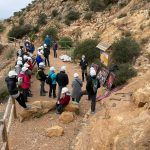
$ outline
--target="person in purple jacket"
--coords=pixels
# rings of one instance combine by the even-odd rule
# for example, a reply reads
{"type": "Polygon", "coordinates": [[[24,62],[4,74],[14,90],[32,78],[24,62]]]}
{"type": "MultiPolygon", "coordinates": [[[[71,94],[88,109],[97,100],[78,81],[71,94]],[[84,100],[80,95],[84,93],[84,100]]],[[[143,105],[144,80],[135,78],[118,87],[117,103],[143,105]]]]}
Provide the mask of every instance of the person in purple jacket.
{"type": "Polygon", "coordinates": [[[56,41],[54,41],[53,48],[54,54],[54,58],[57,58],[57,53],[58,45],[56,41]]]}

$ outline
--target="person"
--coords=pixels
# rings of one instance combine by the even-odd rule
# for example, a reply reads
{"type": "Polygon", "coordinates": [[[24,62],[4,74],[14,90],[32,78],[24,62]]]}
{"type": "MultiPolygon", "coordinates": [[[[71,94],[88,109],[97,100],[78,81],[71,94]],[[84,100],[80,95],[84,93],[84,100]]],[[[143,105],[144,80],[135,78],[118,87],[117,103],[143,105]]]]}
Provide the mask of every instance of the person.
{"type": "Polygon", "coordinates": [[[17,52],[17,57],[20,57],[18,56],[22,57],[24,53],[24,51],[23,46],[20,46],[20,48],[17,52]]]}
{"type": "Polygon", "coordinates": [[[44,61],[42,57],[42,53],[40,52],[38,52],[36,59],[37,66],[39,67],[39,64],[44,61]]]}
{"type": "Polygon", "coordinates": [[[52,92],[53,94],[53,98],[56,98],[56,79],[55,68],[54,67],[50,67],[50,71],[48,75],[49,78],[51,78],[51,83],[48,85],[50,86],[49,91],[49,97],[51,97],[52,96],[52,92]]]}
{"type": "Polygon", "coordinates": [[[17,60],[17,65],[15,66],[15,70],[17,74],[18,76],[21,71],[21,69],[23,65],[23,64],[21,60],[19,60],[18,62],[17,60]]]}
{"type": "Polygon", "coordinates": [[[80,65],[82,72],[82,80],[84,83],[85,76],[87,79],[87,69],[88,63],[86,59],[85,60],[85,55],[82,55],[81,62],[80,60],[80,65]]]}
{"type": "Polygon", "coordinates": [[[67,87],[63,87],[62,90],[61,95],[62,93],[62,97],[57,101],[56,106],[56,112],[57,114],[61,114],[66,106],[69,104],[70,99],[70,95],[69,91],[67,87]]]}
{"type": "Polygon", "coordinates": [[[30,43],[29,52],[33,54],[35,50],[35,47],[33,43],[32,42],[30,43]]]}
{"type": "Polygon", "coordinates": [[[71,93],[72,97],[72,101],[73,101],[78,104],[79,104],[82,94],[82,89],[81,89],[83,85],[83,84],[80,78],[79,77],[78,73],[75,73],[74,75],[74,79],[72,83],[72,95],[71,93]]]}
{"type": "Polygon", "coordinates": [[[23,96],[22,93],[20,93],[17,87],[17,81],[18,83],[17,74],[14,70],[10,70],[12,71],[9,71],[8,75],[5,79],[5,81],[7,85],[8,91],[11,97],[17,100],[17,101],[20,105],[21,106],[26,109],[27,107],[27,105],[26,104],[23,96]]]}
{"type": "Polygon", "coordinates": [[[27,38],[24,44],[25,48],[26,48],[26,52],[28,52],[30,49],[30,42],[27,38]]]}
{"type": "Polygon", "coordinates": [[[40,94],[40,96],[46,96],[45,86],[45,82],[47,78],[47,76],[44,72],[44,69],[45,65],[42,61],[40,64],[39,62],[39,68],[38,73],[40,78],[39,79],[41,83],[40,94]]]}
{"type": "Polygon", "coordinates": [[[48,63],[48,67],[50,67],[49,57],[50,53],[50,51],[47,46],[48,45],[44,44],[44,51],[43,49],[44,53],[45,63],[46,67],[48,63]]]}
{"type": "Polygon", "coordinates": [[[46,44],[50,52],[51,40],[49,36],[50,35],[47,35],[44,41],[44,44],[46,44]]]}
{"type": "Polygon", "coordinates": [[[63,87],[66,87],[68,85],[69,81],[68,75],[66,73],[66,66],[62,66],[59,73],[56,75],[56,80],[58,84],[58,94],[57,98],[59,101],[61,93],[63,87]]]}
{"type": "Polygon", "coordinates": [[[89,78],[87,80],[86,88],[89,98],[90,96],[91,102],[91,112],[92,114],[95,113],[96,101],[96,99],[97,91],[100,86],[99,80],[97,79],[96,75],[96,71],[93,69],[91,69],[89,78]]]}
{"type": "Polygon", "coordinates": [[[54,58],[57,58],[57,53],[58,45],[56,41],[54,41],[53,49],[54,53],[54,58]]]}
{"type": "Polygon", "coordinates": [[[28,74],[27,73],[28,68],[26,67],[22,67],[22,69],[18,76],[18,82],[22,92],[23,92],[23,96],[26,103],[27,101],[28,96],[30,85],[30,79],[28,74]]]}

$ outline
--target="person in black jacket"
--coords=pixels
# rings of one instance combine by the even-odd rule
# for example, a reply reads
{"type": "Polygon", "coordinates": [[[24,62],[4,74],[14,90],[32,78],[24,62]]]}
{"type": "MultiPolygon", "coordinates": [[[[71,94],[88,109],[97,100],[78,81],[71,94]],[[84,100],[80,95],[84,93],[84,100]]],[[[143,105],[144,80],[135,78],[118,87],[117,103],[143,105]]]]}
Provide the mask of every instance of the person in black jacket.
{"type": "Polygon", "coordinates": [[[89,98],[90,96],[91,102],[91,113],[95,113],[96,101],[97,91],[100,86],[100,82],[99,81],[96,77],[96,72],[93,68],[91,71],[90,69],[90,75],[87,80],[86,88],[89,98]]]}
{"type": "Polygon", "coordinates": [[[25,102],[25,100],[23,94],[19,92],[17,85],[18,79],[17,78],[17,74],[14,70],[10,70],[12,71],[9,71],[8,75],[5,79],[7,85],[8,91],[11,97],[17,100],[20,105],[24,108],[27,108],[27,106],[25,102]]]}
{"type": "Polygon", "coordinates": [[[61,69],[60,74],[59,72],[56,76],[56,80],[58,84],[59,88],[58,89],[58,94],[57,98],[59,101],[61,94],[62,88],[67,86],[69,82],[69,80],[68,76],[65,72],[66,68],[66,66],[62,66],[61,69]]]}
{"type": "Polygon", "coordinates": [[[84,81],[85,76],[87,79],[87,69],[88,63],[86,59],[85,60],[85,55],[82,55],[82,58],[80,62],[80,66],[82,71],[82,79],[83,83],[84,81]]]}
{"type": "Polygon", "coordinates": [[[39,79],[41,82],[40,95],[41,96],[46,96],[46,92],[44,86],[45,88],[45,81],[47,78],[47,76],[44,72],[44,68],[45,66],[43,62],[39,63],[39,68],[38,73],[40,78],[39,79]]]}
{"type": "Polygon", "coordinates": [[[50,48],[49,50],[46,44],[44,44],[44,51],[45,63],[46,67],[48,65],[49,68],[50,66],[49,56],[50,54],[50,48]]]}

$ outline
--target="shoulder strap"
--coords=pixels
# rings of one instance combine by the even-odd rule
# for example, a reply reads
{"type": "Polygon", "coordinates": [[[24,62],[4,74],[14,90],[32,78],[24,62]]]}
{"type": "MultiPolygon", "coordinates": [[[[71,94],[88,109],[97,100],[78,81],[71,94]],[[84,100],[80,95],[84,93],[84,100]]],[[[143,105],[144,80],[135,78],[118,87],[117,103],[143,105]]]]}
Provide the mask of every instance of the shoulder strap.
{"type": "Polygon", "coordinates": [[[80,86],[82,86],[80,82],[79,81],[75,79],[80,86]]]}

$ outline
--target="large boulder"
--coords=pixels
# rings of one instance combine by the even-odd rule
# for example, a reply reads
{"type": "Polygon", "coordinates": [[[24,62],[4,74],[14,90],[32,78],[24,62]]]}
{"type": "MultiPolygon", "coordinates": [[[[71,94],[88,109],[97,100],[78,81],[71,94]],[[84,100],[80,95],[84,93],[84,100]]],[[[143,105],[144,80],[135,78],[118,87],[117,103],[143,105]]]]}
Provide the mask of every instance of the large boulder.
{"type": "Polygon", "coordinates": [[[149,105],[150,107],[150,83],[146,83],[148,84],[145,84],[145,86],[141,88],[134,92],[132,96],[132,101],[139,107],[143,107],[146,103],[148,107],[149,105]]]}
{"type": "Polygon", "coordinates": [[[53,126],[53,127],[46,129],[46,134],[48,137],[52,137],[57,136],[55,137],[62,136],[64,132],[64,131],[62,127],[58,126],[53,126]]]}
{"type": "Polygon", "coordinates": [[[75,104],[74,104],[70,102],[65,108],[64,110],[70,112],[76,112],[74,113],[79,114],[79,105],[75,104]]]}
{"type": "Polygon", "coordinates": [[[73,112],[64,112],[60,115],[59,119],[61,122],[66,124],[71,122],[75,119],[74,118],[73,112]]]}

